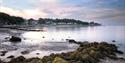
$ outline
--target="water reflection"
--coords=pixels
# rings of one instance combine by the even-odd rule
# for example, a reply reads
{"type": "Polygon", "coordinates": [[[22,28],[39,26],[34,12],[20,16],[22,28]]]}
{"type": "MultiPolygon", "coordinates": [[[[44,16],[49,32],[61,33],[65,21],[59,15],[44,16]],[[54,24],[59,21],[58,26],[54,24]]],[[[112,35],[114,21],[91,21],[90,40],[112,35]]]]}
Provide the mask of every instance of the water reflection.
{"type": "Polygon", "coordinates": [[[74,39],[78,41],[106,41],[111,43],[112,40],[116,40],[117,42],[117,44],[124,44],[125,46],[124,40],[125,42],[125,26],[98,26],[96,27],[46,27],[46,31],[44,32],[24,32],[22,35],[23,38],[27,38],[24,40],[24,42],[33,43],[49,42],[65,42],[65,39],[74,39]]]}
{"type": "Polygon", "coordinates": [[[54,42],[52,41],[61,42],[66,40],[64,39],[69,39],[67,38],[74,39],[80,41],[86,41],[84,40],[89,41],[110,41],[115,39],[120,42],[124,40],[125,40],[124,38],[125,36],[124,37],[125,33],[124,34],[125,30],[125,27],[123,26],[118,27],[120,26],[106,26],[108,27],[104,26],[99,26],[101,27],[75,27],[77,28],[73,27],[68,27],[70,28],[66,27],[52,27],[46,28],[48,29],[44,32],[26,32],[22,34],[23,38],[31,39],[36,40],[40,40],[42,42],[54,42]]]}

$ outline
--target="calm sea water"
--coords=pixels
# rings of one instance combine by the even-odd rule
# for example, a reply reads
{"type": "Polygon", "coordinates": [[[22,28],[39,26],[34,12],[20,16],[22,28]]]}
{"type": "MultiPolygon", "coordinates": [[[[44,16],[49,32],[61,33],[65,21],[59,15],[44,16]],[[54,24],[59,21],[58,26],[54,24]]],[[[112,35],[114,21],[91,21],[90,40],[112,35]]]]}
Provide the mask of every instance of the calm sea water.
{"type": "Polygon", "coordinates": [[[95,41],[100,42],[104,41],[115,44],[119,47],[119,49],[125,52],[125,26],[102,26],[88,27],[72,26],[54,26],[50,27],[35,27],[30,29],[42,29],[45,31],[24,31],[8,29],[0,29],[0,50],[5,50],[10,51],[4,56],[0,56],[0,57],[2,60],[6,60],[8,56],[13,55],[16,57],[17,57],[21,55],[21,51],[25,51],[26,50],[30,51],[30,53],[22,56],[26,56],[24,57],[28,58],[34,57],[38,57],[42,58],[44,56],[48,55],[52,53],[58,53],[72,51],[74,50],[79,46],[75,44],[71,44],[67,42],[66,43],[66,39],[73,39],[77,41],[86,41],[93,42],[95,41]],[[22,42],[18,43],[12,43],[6,40],[5,38],[10,36],[12,35],[16,35],[22,38],[22,42]],[[113,43],[112,40],[113,40],[117,41],[113,43]],[[40,55],[35,54],[37,53],[40,53],[40,55]]]}

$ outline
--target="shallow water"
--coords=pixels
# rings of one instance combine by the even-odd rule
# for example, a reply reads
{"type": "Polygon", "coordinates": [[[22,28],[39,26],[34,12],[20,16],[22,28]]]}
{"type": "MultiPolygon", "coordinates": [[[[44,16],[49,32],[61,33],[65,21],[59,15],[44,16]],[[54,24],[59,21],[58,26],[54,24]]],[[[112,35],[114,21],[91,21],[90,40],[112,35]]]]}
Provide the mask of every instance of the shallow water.
{"type": "MultiPolygon", "coordinates": [[[[4,56],[0,56],[1,59],[6,61],[8,56],[13,55],[16,57],[20,56],[21,54],[22,56],[21,51],[25,51],[26,50],[30,51],[30,53],[23,56],[27,57],[25,58],[37,57],[42,58],[44,56],[48,55],[52,53],[58,53],[72,51],[74,50],[79,46],[75,44],[70,44],[66,42],[66,39],[73,39],[77,41],[88,41],[93,42],[95,41],[100,42],[105,41],[111,43],[113,43],[112,40],[115,40],[114,45],[115,43],[118,47],[119,45],[119,49],[125,52],[125,26],[103,26],[87,27],[71,26],[53,26],[51,27],[36,27],[31,29],[42,29],[45,31],[24,31],[8,29],[0,29],[0,50],[5,50],[10,51],[4,56]],[[10,35],[15,35],[20,37],[22,38],[22,42],[18,43],[12,43],[4,39],[7,37],[12,36],[10,35]],[[39,53],[39,55],[35,54],[38,53],[39,53]]],[[[125,55],[121,55],[124,56],[125,58],[125,55]]]]}

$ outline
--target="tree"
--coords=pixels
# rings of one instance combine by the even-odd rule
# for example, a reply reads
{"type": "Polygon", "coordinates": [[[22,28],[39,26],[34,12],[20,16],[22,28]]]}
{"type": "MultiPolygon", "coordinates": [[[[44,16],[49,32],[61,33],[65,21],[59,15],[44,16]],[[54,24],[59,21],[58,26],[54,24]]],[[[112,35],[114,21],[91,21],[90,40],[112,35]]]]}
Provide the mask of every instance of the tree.
{"type": "Polygon", "coordinates": [[[10,25],[13,24],[11,25],[15,24],[19,25],[23,23],[23,22],[26,20],[21,17],[13,16],[11,16],[5,13],[0,12],[0,21],[2,24],[6,24],[10,25]]]}

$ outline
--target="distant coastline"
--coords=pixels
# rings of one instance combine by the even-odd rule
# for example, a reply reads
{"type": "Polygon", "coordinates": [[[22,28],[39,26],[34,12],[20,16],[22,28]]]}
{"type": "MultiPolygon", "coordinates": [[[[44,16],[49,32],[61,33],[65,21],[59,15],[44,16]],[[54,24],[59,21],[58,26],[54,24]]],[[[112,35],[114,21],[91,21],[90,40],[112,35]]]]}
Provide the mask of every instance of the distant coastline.
{"type": "Polygon", "coordinates": [[[42,26],[46,26],[46,25],[50,26],[51,24],[51,26],[60,25],[73,25],[88,26],[100,26],[101,24],[93,22],[87,22],[79,20],[71,19],[63,18],[65,19],[57,19],[59,18],[55,19],[43,18],[39,18],[38,20],[32,19],[34,18],[29,19],[25,19],[21,17],[13,16],[11,16],[5,13],[0,12],[0,24],[2,28],[2,25],[12,25],[10,27],[17,25],[18,26],[38,26],[38,25],[42,26]]]}

